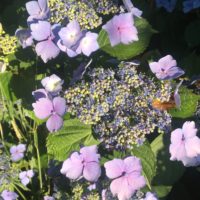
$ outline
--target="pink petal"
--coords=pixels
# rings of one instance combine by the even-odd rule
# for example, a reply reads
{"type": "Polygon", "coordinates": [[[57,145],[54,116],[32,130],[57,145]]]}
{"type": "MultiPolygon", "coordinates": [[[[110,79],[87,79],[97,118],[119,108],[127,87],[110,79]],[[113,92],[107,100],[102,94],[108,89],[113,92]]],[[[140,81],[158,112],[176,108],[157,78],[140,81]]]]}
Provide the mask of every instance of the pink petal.
{"type": "Polygon", "coordinates": [[[53,106],[51,101],[49,99],[45,98],[41,98],[37,101],[35,102],[37,103],[33,103],[32,106],[33,106],[35,115],[40,119],[44,119],[48,117],[49,117],[53,110],[53,106]]]}
{"type": "Polygon", "coordinates": [[[130,173],[134,171],[136,171],[141,172],[142,168],[141,164],[140,159],[136,158],[138,157],[131,156],[129,158],[128,156],[125,160],[124,158],[124,163],[126,167],[125,170],[126,173],[130,173]]]}
{"type": "Polygon", "coordinates": [[[186,139],[185,143],[186,155],[191,158],[198,156],[200,153],[200,139],[196,136],[195,136],[192,138],[186,139]]]}
{"type": "Polygon", "coordinates": [[[30,179],[27,177],[23,177],[25,178],[21,179],[21,183],[25,186],[30,182],[30,179]]]}
{"type": "Polygon", "coordinates": [[[30,1],[26,3],[26,9],[29,15],[38,15],[40,12],[40,8],[37,1],[30,1]]]}
{"type": "Polygon", "coordinates": [[[178,66],[177,65],[176,59],[175,61],[171,55],[168,55],[162,58],[158,61],[161,67],[165,69],[166,70],[172,67],[178,66]]]}
{"type": "Polygon", "coordinates": [[[59,97],[55,97],[53,100],[54,111],[59,115],[62,116],[65,114],[66,108],[66,102],[64,98],[59,97]]]}
{"type": "Polygon", "coordinates": [[[63,120],[59,115],[55,114],[53,114],[53,116],[52,114],[48,120],[47,120],[46,124],[47,128],[50,132],[54,132],[59,130],[63,125],[63,120]]]}
{"type": "Polygon", "coordinates": [[[111,179],[117,178],[117,177],[121,176],[124,171],[125,173],[125,169],[126,167],[123,160],[119,159],[113,159],[113,160],[106,162],[104,165],[106,172],[107,177],[109,177],[111,179]]]}
{"type": "Polygon", "coordinates": [[[65,161],[64,162],[60,172],[65,175],[69,178],[74,180],[80,178],[81,174],[82,176],[83,166],[82,161],[83,161],[81,156],[76,152],[74,152],[71,156],[70,158],[69,158],[65,161]]]}
{"type": "Polygon", "coordinates": [[[46,40],[51,34],[51,26],[49,22],[45,21],[39,21],[38,23],[34,23],[30,25],[31,33],[34,39],[38,41],[46,40]]]}
{"type": "Polygon", "coordinates": [[[112,191],[113,196],[117,196],[119,200],[129,200],[134,193],[135,192],[130,185],[129,185],[126,177],[120,177],[122,178],[118,178],[112,181],[110,187],[111,193],[112,191]]]}
{"type": "Polygon", "coordinates": [[[84,147],[80,149],[80,153],[81,153],[83,158],[85,162],[99,162],[100,155],[98,154],[97,153],[97,146],[95,145],[91,146],[84,147]]]}
{"type": "Polygon", "coordinates": [[[182,141],[183,134],[182,129],[178,128],[179,129],[174,129],[176,130],[172,131],[171,136],[171,140],[172,144],[180,144],[182,141]]]}
{"type": "Polygon", "coordinates": [[[138,32],[135,26],[130,27],[126,28],[121,31],[121,42],[124,44],[128,44],[134,42],[132,41],[137,41],[139,40],[138,36],[138,32]]]}
{"type": "Polygon", "coordinates": [[[149,63],[150,68],[153,73],[159,73],[161,69],[161,67],[159,63],[155,62],[150,62],[152,63],[149,63]]]}
{"type": "Polygon", "coordinates": [[[146,184],[145,178],[141,175],[137,173],[132,173],[127,176],[128,183],[133,190],[138,190],[144,187],[146,184]]]}
{"type": "Polygon", "coordinates": [[[185,138],[191,138],[195,136],[196,136],[197,130],[195,127],[195,123],[193,121],[189,122],[191,121],[186,121],[183,125],[182,129],[184,134],[185,138]]]}
{"type": "Polygon", "coordinates": [[[84,178],[89,181],[92,182],[96,182],[100,176],[101,174],[101,169],[99,163],[93,162],[89,162],[91,163],[85,163],[83,173],[84,178]]]}
{"type": "Polygon", "coordinates": [[[36,48],[36,52],[39,57],[40,55],[42,59],[46,64],[47,62],[47,61],[57,57],[60,51],[58,47],[50,40],[45,40],[47,41],[44,41],[37,43],[36,48]]]}
{"type": "Polygon", "coordinates": [[[186,152],[184,143],[178,145],[176,144],[171,144],[169,148],[169,149],[171,156],[170,160],[176,160],[181,161],[185,156],[186,158],[186,152]]]}

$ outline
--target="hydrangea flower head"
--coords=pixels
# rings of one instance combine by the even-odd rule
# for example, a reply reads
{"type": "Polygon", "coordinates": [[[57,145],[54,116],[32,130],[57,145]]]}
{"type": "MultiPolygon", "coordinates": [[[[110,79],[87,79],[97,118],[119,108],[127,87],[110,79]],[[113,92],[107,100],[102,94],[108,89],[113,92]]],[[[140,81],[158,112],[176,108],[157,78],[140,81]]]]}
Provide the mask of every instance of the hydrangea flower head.
{"type": "Polygon", "coordinates": [[[32,36],[36,41],[40,41],[36,44],[36,52],[39,57],[40,55],[42,59],[45,63],[49,60],[53,58],[57,57],[60,51],[56,44],[54,43],[56,39],[56,32],[58,28],[58,25],[51,26],[51,25],[49,22],[45,21],[39,21],[36,23],[32,23],[30,26],[32,36]]]}
{"type": "Polygon", "coordinates": [[[144,200],[157,200],[159,199],[155,196],[156,195],[150,192],[147,192],[146,194],[146,198],[145,196],[144,200]]]}
{"type": "Polygon", "coordinates": [[[114,46],[121,43],[126,44],[132,43],[133,41],[137,41],[139,40],[138,36],[138,32],[135,26],[134,27],[134,22],[133,17],[131,13],[125,13],[118,15],[115,16],[102,27],[102,28],[106,30],[109,36],[111,46],[114,46]]]}
{"type": "Polygon", "coordinates": [[[200,139],[196,136],[197,132],[197,129],[195,128],[195,124],[194,122],[186,121],[183,125],[182,129],[179,128],[175,130],[171,133],[171,142],[169,150],[171,155],[170,161],[171,160],[175,160],[182,161],[184,165],[189,166],[191,161],[193,163],[198,156],[199,158],[200,152],[200,139]]]}
{"type": "Polygon", "coordinates": [[[2,196],[3,200],[15,200],[19,197],[18,196],[15,192],[7,191],[9,190],[4,190],[1,194],[1,198],[2,196]]]}
{"type": "Polygon", "coordinates": [[[178,67],[177,66],[177,62],[175,61],[171,55],[168,55],[162,58],[157,62],[153,62],[149,63],[150,68],[153,73],[155,74],[158,79],[163,80],[168,80],[177,78],[185,73],[183,70],[178,67]]]}
{"type": "Polygon", "coordinates": [[[19,178],[20,178],[22,184],[25,186],[29,183],[31,179],[34,175],[34,174],[33,170],[29,170],[27,171],[23,171],[19,174],[19,178]]]}
{"type": "Polygon", "coordinates": [[[48,77],[45,77],[41,82],[46,91],[47,91],[53,94],[58,94],[62,89],[62,84],[64,83],[63,80],[62,80],[56,75],[54,74],[48,77]]]}
{"type": "Polygon", "coordinates": [[[85,179],[91,182],[96,182],[100,176],[101,174],[101,170],[99,162],[100,156],[101,155],[97,154],[97,146],[95,145],[92,146],[84,147],[80,149],[80,153],[76,152],[72,153],[70,157],[65,161],[64,162],[61,169],[61,173],[63,174],[70,179],[76,180],[83,176],[85,179]]]}
{"type": "Polygon", "coordinates": [[[50,11],[48,7],[48,3],[47,0],[40,0],[36,1],[30,1],[26,3],[26,7],[27,11],[30,16],[29,15],[28,21],[33,21],[35,19],[40,20],[38,19],[44,20],[42,19],[47,19],[49,17],[50,11]]]}
{"type": "Polygon", "coordinates": [[[63,123],[62,115],[63,117],[66,111],[66,103],[64,98],[58,97],[56,97],[51,100],[48,98],[41,98],[35,103],[32,104],[32,107],[33,105],[35,115],[40,119],[44,119],[48,118],[46,125],[49,131],[52,132],[59,130],[62,127],[63,123]]]}
{"type": "Polygon", "coordinates": [[[196,9],[200,7],[200,0],[187,0],[183,2],[183,9],[184,13],[187,13],[194,9],[196,9]]]}
{"type": "Polygon", "coordinates": [[[76,51],[78,54],[82,53],[87,56],[90,56],[92,52],[94,52],[98,50],[99,49],[99,45],[97,41],[98,35],[98,34],[90,32],[87,32],[85,36],[85,38],[84,36],[80,42],[79,46],[76,51]]]}
{"type": "Polygon", "coordinates": [[[31,34],[31,31],[27,29],[17,29],[15,33],[15,34],[19,41],[20,45],[24,48],[29,47],[27,46],[32,46],[33,42],[33,38],[31,34]]]}
{"type": "Polygon", "coordinates": [[[141,174],[142,168],[141,164],[140,159],[137,158],[133,156],[130,156],[123,160],[119,159],[114,159],[105,163],[104,165],[106,172],[107,177],[114,180],[111,183],[110,187],[111,193],[112,191],[113,196],[117,196],[119,200],[127,200],[131,198],[131,197],[136,191],[145,186],[145,179],[141,174]]]}
{"type": "Polygon", "coordinates": [[[24,157],[24,153],[26,150],[26,145],[24,144],[20,144],[16,146],[12,146],[10,149],[11,156],[11,160],[14,162],[16,162],[20,160],[24,157]]]}

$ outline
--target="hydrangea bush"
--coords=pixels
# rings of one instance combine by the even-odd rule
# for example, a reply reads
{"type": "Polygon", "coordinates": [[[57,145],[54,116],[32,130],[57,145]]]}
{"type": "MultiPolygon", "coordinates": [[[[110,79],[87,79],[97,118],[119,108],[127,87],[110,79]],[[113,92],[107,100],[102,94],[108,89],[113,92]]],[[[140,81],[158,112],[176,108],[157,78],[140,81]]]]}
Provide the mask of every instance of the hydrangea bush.
{"type": "Polygon", "coordinates": [[[200,88],[199,84],[200,64],[199,54],[200,50],[200,29],[199,0],[89,0],[34,0],[30,1],[22,0],[3,0],[0,4],[0,199],[5,200],[140,200],[193,200],[200,199],[199,186],[200,175],[199,171],[200,161],[199,112],[200,88]]]}

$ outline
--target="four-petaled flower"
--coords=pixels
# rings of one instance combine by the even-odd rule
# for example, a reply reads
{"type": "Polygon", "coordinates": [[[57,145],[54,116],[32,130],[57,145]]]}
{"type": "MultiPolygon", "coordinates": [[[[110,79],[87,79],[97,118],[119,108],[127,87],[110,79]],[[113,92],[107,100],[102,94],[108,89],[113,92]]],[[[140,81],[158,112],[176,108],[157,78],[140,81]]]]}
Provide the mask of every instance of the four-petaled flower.
{"type": "Polygon", "coordinates": [[[158,79],[163,80],[169,80],[177,78],[185,73],[181,68],[177,67],[177,62],[173,58],[171,55],[168,55],[162,58],[157,62],[153,62],[149,63],[150,68],[153,73],[155,74],[158,79]]]}
{"type": "Polygon", "coordinates": [[[50,92],[52,94],[58,94],[62,89],[62,85],[64,82],[64,81],[60,79],[61,78],[54,74],[48,77],[45,77],[41,82],[46,91],[50,92]]]}
{"type": "Polygon", "coordinates": [[[197,129],[195,128],[195,124],[192,120],[192,122],[186,121],[183,125],[182,129],[180,128],[174,130],[171,134],[171,143],[169,149],[171,156],[170,160],[175,160],[182,161],[185,166],[192,166],[197,164],[200,160],[199,158],[200,154],[200,139],[196,136],[197,132],[197,129]]]}
{"type": "Polygon", "coordinates": [[[123,160],[119,159],[114,159],[105,163],[104,165],[106,172],[107,177],[114,180],[111,183],[110,187],[111,193],[112,191],[113,196],[117,196],[119,200],[127,200],[131,198],[131,197],[136,191],[145,186],[145,179],[141,174],[142,167],[140,161],[137,157],[131,156],[123,160]]]}
{"type": "Polygon", "coordinates": [[[33,42],[33,38],[31,34],[31,31],[28,29],[17,29],[15,33],[15,34],[19,41],[20,45],[24,48],[29,47],[27,46],[32,46],[33,42]]]}
{"type": "Polygon", "coordinates": [[[11,158],[12,161],[15,162],[19,161],[20,160],[24,157],[24,153],[26,150],[26,145],[24,144],[20,144],[16,146],[15,145],[10,148],[11,158]]]}
{"type": "Polygon", "coordinates": [[[29,171],[24,171],[20,172],[19,177],[20,179],[22,184],[26,186],[30,181],[31,179],[34,175],[34,174],[33,170],[27,170],[29,171]]]}
{"type": "Polygon", "coordinates": [[[66,102],[64,98],[58,97],[56,97],[51,100],[48,98],[41,98],[36,101],[37,102],[32,104],[35,114],[39,119],[44,119],[48,118],[46,125],[49,131],[52,132],[59,130],[62,126],[63,125],[63,121],[62,116],[65,114],[66,110],[66,102]]]}
{"type": "Polygon", "coordinates": [[[83,176],[85,179],[91,182],[96,182],[100,176],[101,174],[101,170],[99,162],[100,156],[101,155],[97,154],[97,147],[96,145],[92,145],[94,146],[84,147],[80,149],[80,153],[76,152],[72,153],[70,157],[65,161],[64,162],[61,169],[61,173],[63,174],[70,179],[76,180],[83,176]]]}
{"type": "Polygon", "coordinates": [[[114,46],[121,43],[126,44],[132,43],[133,41],[137,41],[139,40],[138,36],[138,32],[135,26],[134,25],[134,21],[133,17],[131,13],[124,13],[126,14],[122,14],[115,16],[102,27],[102,28],[106,30],[109,36],[111,46],[114,46]]]}

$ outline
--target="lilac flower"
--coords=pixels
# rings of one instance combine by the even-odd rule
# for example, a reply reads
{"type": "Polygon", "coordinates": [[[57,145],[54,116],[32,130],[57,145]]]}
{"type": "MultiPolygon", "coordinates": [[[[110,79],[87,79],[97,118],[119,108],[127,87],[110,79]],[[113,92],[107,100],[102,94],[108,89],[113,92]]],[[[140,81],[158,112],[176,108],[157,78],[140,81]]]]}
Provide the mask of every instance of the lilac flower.
{"type": "Polygon", "coordinates": [[[141,18],[142,12],[142,11],[135,7],[134,6],[132,2],[130,1],[132,0],[123,0],[124,5],[125,7],[128,11],[129,12],[133,14],[133,16],[135,16],[139,18],[141,18]]]}
{"type": "Polygon", "coordinates": [[[187,13],[194,9],[196,9],[200,7],[200,0],[187,0],[183,2],[183,6],[184,8],[183,9],[184,13],[187,13]]]}
{"type": "Polygon", "coordinates": [[[52,132],[59,130],[62,126],[63,125],[63,121],[62,116],[65,114],[66,110],[66,103],[64,98],[58,97],[56,97],[51,100],[48,98],[41,98],[35,103],[32,104],[36,116],[40,119],[44,119],[48,118],[46,125],[49,131],[52,132]]]}
{"type": "Polygon", "coordinates": [[[24,48],[29,47],[27,46],[32,46],[33,44],[33,38],[31,34],[31,31],[27,29],[17,29],[15,33],[15,34],[19,41],[20,45],[24,48]]]}
{"type": "Polygon", "coordinates": [[[182,161],[185,166],[192,165],[193,165],[198,162],[200,154],[200,139],[196,136],[197,132],[197,129],[195,128],[195,124],[192,120],[192,122],[186,121],[183,125],[182,129],[179,128],[175,130],[171,133],[171,143],[169,149],[171,156],[170,160],[175,160],[182,161]]]}
{"type": "Polygon", "coordinates": [[[176,5],[177,0],[156,0],[156,4],[159,9],[161,7],[165,8],[166,11],[171,12],[173,11],[176,5]]]}
{"type": "Polygon", "coordinates": [[[44,196],[44,200],[55,200],[55,198],[50,196],[44,196]]]}
{"type": "Polygon", "coordinates": [[[75,57],[77,55],[76,51],[78,43],[80,39],[83,35],[83,34],[80,27],[78,22],[75,20],[74,20],[69,23],[68,24],[66,27],[62,28],[61,29],[58,34],[59,34],[60,38],[60,39],[57,44],[61,51],[63,51],[67,53],[69,57],[75,57]]]}
{"type": "Polygon", "coordinates": [[[100,176],[101,174],[101,170],[99,162],[100,156],[101,155],[97,154],[97,147],[96,145],[92,145],[94,146],[84,147],[80,149],[80,153],[76,152],[72,153],[70,157],[65,161],[64,162],[61,169],[61,173],[63,174],[70,179],[74,179],[72,180],[78,179],[82,176],[87,180],[91,182],[96,182],[100,176]]]}
{"type": "Polygon", "coordinates": [[[18,196],[15,192],[7,191],[9,190],[4,190],[1,194],[1,198],[2,196],[3,200],[15,200],[19,197],[18,196]]]}
{"type": "Polygon", "coordinates": [[[146,194],[146,198],[145,196],[144,200],[157,200],[159,199],[155,196],[156,195],[150,192],[147,192],[146,194]]]}
{"type": "Polygon", "coordinates": [[[59,34],[60,38],[61,38],[62,42],[67,48],[71,48],[72,46],[76,44],[81,37],[82,36],[82,32],[78,22],[75,20],[74,20],[69,23],[68,24],[66,27],[62,28],[61,29],[58,34],[59,34]]]}
{"type": "Polygon", "coordinates": [[[26,8],[29,15],[30,15],[27,21],[29,21],[29,22],[34,20],[35,19],[39,20],[43,20],[48,18],[50,14],[50,11],[48,7],[48,3],[47,0],[39,0],[37,1],[30,1],[26,3],[26,8]]]}
{"type": "Polygon", "coordinates": [[[90,32],[87,32],[84,38],[81,40],[79,45],[76,51],[78,54],[82,53],[87,56],[90,56],[92,52],[94,52],[98,50],[99,49],[99,45],[97,41],[98,35],[98,34],[90,32]]]}
{"type": "Polygon", "coordinates": [[[117,196],[119,200],[127,200],[131,198],[131,197],[136,191],[145,186],[145,179],[141,174],[142,168],[141,164],[140,159],[137,158],[133,156],[130,156],[123,160],[119,159],[114,159],[105,163],[104,166],[106,171],[106,175],[111,179],[115,179],[111,182],[110,188],[111,192],[112,192],[113,196],[117,196]]]}
{"type": "Polygon", "coordinates": [[[33,37],[36,41],[40,41],[36,44],[36,52],[39,57],[40,55],[42,59],[45,63],[49,60],[53,58],[57,57],[60,51],[59,49],[54,42],[56,42],[56,32],[58,28],[58,25],[53,25],[51,28],[51,24],[49,22],[43,21],[39,21],[36,23],[34,23],[30,25],[31,33],[33,37]]]}
{"type": "Polygon", "coordinates": [[[24,153],[26,150],[26,145],[24,144],[20,144],[16,146],[15,145],[10,148],[11,158],[12,161],[15,162],[19,161],[20,160],[24,157],[24,153]]]}
{"type": "Polygon", "coordinates": [[[19,178],[20,178],[22,184],[25,186],[31,181],[31,179],[34,175],[34,174],[33,170],[29,170],[27,171],[23,171],[19,174],[19,178]]]}
{"type": "Polygon", "coordinates": [[[158,79],[163,80],[168,80],[177,78],[185,73],[183,70],[178,67],[177,66],[177,62],[175,61],[171,55],[168,55],[162,58],[157,62],[153,62],[149,63],[150,68],[153,73],[155,74],[158,79]]]}
{"type": "Polygon", "coordinates": [[[97,189],[96,188],[96,183],[90,185],[86,188],[90,191],[97,189]]]}
{"type": "Polygon", "coordinates": [[[102,28],[106,30],[109,36],[111,46],[114,46],[120,43],[127,44],[134,42],[132,41],[137,41],[139,40],[138,36],[138,32],[135,26],[134,27],[134,22],[133,17],[131,13],[124,13],[126,14],[121,14],[117,16],[115,16],[102,27],[102,28]]]}
{"type": "Polygon", "coordinates": [[[50,92],[52,94],[58,94],[62,89],[62,85],[64,82],[64,81],[60,79],[57,75],[54,74],[48,77],[45,77],[41,82],[46,91],[50,92]]]}

